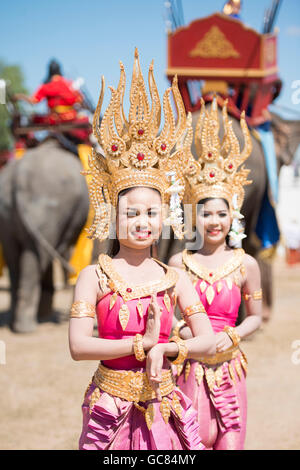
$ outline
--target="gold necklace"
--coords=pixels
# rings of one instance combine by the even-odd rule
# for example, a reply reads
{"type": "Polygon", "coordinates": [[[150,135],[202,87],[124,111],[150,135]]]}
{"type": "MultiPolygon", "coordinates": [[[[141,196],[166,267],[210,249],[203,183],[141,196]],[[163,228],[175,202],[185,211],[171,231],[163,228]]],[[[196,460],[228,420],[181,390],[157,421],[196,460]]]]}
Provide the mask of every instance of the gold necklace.
{"type": "Polygon", "coordinates": [[[198,278],[203,279],[210,284],[212,284],[221,279],[222,279],[230,274],[234,271],[242,264],[242,260],[245,253],[242,248],[234,249],[234,255],[226,262],[221,266],[214,269],[210,269],[194,260],[194,256],[188,253],[185,249],[182,254],[182,259],[187,268],[195,274],[198,278]]]}
{"type": "MultiPolygon", "coordinates": [[[[203,279],[199,287],[202,294],[205,294],[208,304],[211,305],[215,296],[215,291],[212,286],[215,282],[225,278],[228,287],[231,291],[233,284],[232,279],[226,277],[240,267],[241,274],[244,275],[245,266],[241,263],[245,252],[243,249],[234,249],[234,255],[230,259],[221,266],[213,270],[209,269],[205,266],[200,264],[185,250],[183,251],[182,258],[184,264],[188,269],[189,272],[197,276],[198,279],[203,279]]],[[[217,288],[217,292],[220,293],[223,287],[223,283],[218,281],[217,288]]]]}
{"type": "MultiPolygon", "coordinates": [[[[172,287],[177,283],[179,277],[177,272],[160,261],[153,258],[152,259],[160,265],[167,271],[161,279],[138,285],[132,286],[128,286],[128,284],[118,273],[114,267],[112,262],[112,258],[105,254],[100,254],[98,260],[98,265],[97,270],[100,280],[104,281],[114,293],[111,298],[110,303],[110,309],[112,309],[117,299],[119,293],[124,302],[119,311],[119,320],[124,331],[126,327],[129,319],[130,312],[126,302],[134,299],[138,299],[137,308],[139,314],[142,319],[143,315],[143,306],[140,299],[165,290],[166,291],[172,287]]],[[[167,292],[164,293],[164,302],[168,311],[171,311],[171,303],[170,298],[167,292]]]]}

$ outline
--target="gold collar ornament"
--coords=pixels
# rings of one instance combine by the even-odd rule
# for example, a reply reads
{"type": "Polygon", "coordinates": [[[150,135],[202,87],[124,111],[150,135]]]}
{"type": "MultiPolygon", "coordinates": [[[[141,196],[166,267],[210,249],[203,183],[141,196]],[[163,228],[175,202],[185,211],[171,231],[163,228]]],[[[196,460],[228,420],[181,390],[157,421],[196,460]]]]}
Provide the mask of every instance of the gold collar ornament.
{"type": "Polygon", "coordinates": [[[183,238],[183,225],[182,210],[180,205],[184,192],[184,186],[185,182],[182,173],[182,159],[187,147],[191,145],[192,137],[191,115],[187,118],[182,98],[177,85],[177,77],[173,79],[172,87],[166,90],[163,97],[164,123],[162,130],[158,135],[161,118],[161,104],[153,73],[153,61],[150,66],[148,77],[151,104],[150,108],[145,85],[140,66],[138,52],[136,48],[135,53],[130,95],[130,106],[128,119],[126,119],[123,107],[126,77],[123,65],[120,61],[120,77],[117,89],[110,87],[111,93],[111,99],[100,123],[100,113],[104,95],[104,77],[102,77],[102,87],[93,122],[93,132],[103,152],[103,156],[94,149],[89,159],[90,170],[81,173],[91,175],[90,190],[90,197],[95,210],[95,219],[88,231],[89,238],[96,238],[101,241],[108,238],[113,211],[117,206],[119,193],[125,189],[135,187],[148,187],[158,190],[162,199],[162,204],[167,204],[169,213],[165,221],[173,227],[175,234],[178,238],[183,238]],[[173,96],[176,111],[172,108],[171,99],[171,91],[173,96]]]}
{"type": "Polygon", "coordinates": [[[142,319],[144,313],[143,305],[140,299],[160,292],[165,291],[163,300],[167,310],[170,314],[171,310],[171,300],[167,292],[167,290],[175,286],[178,280],[179,275],[175,269],[171,268],[158,260],[154,260],[164,268],[166,272],[162,278],[146,283],[134,286],[129,286],[127,282],[120,276],[113,266],[112,262],[112,258],[105,254],[100,254],[98,260],[97,273],[99,278],[99,282],[105,278],[105,289],[109,288],[114,292],[110,300],[110,304],[109,308],[112,309],[116,302],[118,295],[122,297],[122,303],[119,310],[119,319],[122,329],[125,330],[129,321],[130,311],[127,302],[134,299],[138,300],[136,307],[139,315],[142,319]]]}
{"type": "MultiPolygon", "coordinates": [[[[250,135],[245,118],[244,111],[241,116],[240,122],[245,142],[243,150],[241,152],[238,140],[233,131],[232,122],[228,119],[227,108],[227,101],[224,102],[222,113],[223,117],[224,132],[224,136],[221,143],[219,136],[219,131],[218,108],[216,97],[214,97],[210,110],[206,110],[203,98],[201,101],[201,108],[195,131],[195,146],[198,159],[197,161],[190,152],[185,161],[186,169],[184,173],[186,181],[186,189],[184,197],[184,203],[193,204],[193,214],[192,219],[193,225],[196,225],[196,204],[202,199],[211,197],[216,198],[224,198],[229,204],[231,214],[234,219],[239,220],[243,217],[240,212],[244,198],[244,186],[251,183],[247,178],[249,170],[240,165],[248,158],[252,150],[252,144],[250,135]]],[[[233,228],[238,231],[237,223],[233,228]]]]}

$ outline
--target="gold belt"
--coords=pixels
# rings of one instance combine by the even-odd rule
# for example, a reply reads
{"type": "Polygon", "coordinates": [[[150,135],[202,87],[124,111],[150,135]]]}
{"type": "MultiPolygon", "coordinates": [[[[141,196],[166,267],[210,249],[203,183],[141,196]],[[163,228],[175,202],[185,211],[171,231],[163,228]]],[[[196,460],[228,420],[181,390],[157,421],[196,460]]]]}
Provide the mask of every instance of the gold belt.
{"type": "Polygon", "coordinates": [[[69,112],[67,111],[73,110],[73,107],[72,106],[58,105],[52,108],[55,112],[60,113],[69,112]]]}
{"type": "MultiPolygon", "coordinates": [[[[139,371],[135,372],[128,370],[115,370],[107,368],[100,363],[93,379],[93,381],[98,388],[114,396],[133,402],[145,402],[156,398],[156,393],[152,388],[148,380],[147,373],[139,371]]],[[[171,393],[175,387],[173,375],[170,369],[162,372],[162,381],[160,384],[160,388],[161,396],[163,397],[171,393]]]]}
{"type": "Polygon", "coordinates": [[[239,355],[240,351],[239,347],[237,346],[232,346],[232,347],[223,352],[216,353],[215,355],[211,356],[204,356],[197,360],[205,364],[212,365],[213,365],[228,361],[235,358],[239,355]]]}

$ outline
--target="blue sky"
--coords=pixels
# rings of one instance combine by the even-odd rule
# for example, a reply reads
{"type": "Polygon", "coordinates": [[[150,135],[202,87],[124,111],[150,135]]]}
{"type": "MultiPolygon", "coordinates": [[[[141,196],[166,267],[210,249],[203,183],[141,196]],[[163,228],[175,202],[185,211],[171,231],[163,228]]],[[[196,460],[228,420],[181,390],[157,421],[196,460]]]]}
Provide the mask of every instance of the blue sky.
{"type": "MultiPolygon", "coordinates": [[[[161,96],[168,84],[164,74],[166,67],[166,41],[164,0],[59,0],[15,0],[2,2],[1,6],[0,51],[0,58],[8,63],[21,65],[25,76],[25,83],[30,92],[34,91],[45,77],[47,64],[52,57],[56,58],[62,65],[65,75],[72,79],[81,76],[85,79],[85,85],[95,104],[98,97],[101,75],[105,76],[107,85],[117,86],[119,74],[119,59],[124,63],[128,79],[131,75],[134,49],[136,45],[140,52],[142,68],[145,76],[150,61],[154,58],[155,76],[161,96]]],[[[284,82],[284,89],[277,103],[292,108],[300,113],[300,104],[292,104],[292,82],[300,79],[300,0],[283,0],[276,24],[279,28],[279,59],[280,75],[284,82]]],[[[185,24],[222,9],[224,0],[182,0],[185,24]]],[[[242,20],[248,25],[261,32],[265,8],[271,7],[271,0],[243,0],[242,20]]],[[[106,91],[105,105],[109,95],[106,91]]]]}

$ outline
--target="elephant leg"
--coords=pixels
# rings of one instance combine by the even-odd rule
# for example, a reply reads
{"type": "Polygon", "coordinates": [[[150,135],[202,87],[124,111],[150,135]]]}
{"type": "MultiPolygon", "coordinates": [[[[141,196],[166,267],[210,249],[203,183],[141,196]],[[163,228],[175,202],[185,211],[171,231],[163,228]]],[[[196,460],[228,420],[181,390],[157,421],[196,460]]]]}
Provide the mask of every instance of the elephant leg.
{"type": "Polygon", "coordinates": [[[20,333],[25,333],[34,331],[37,326],[37,314],[41,288],[40,285],[40,269],[38,256],[32,251],[26,248],[21,254],[20,263],[19,281],[13,321],[12,326],[13,331],[20,333]]]}
{"type": "Polygon", "coordinates": [[[20,269],[19,265],[21,249],[19,245],[14,238],[10,232],[7,238],[2,238],[2,245],[5,262],[8,268],[10,281],[10,311],[9,316],[6,321],[10,325],[11,329],[14,321],[16,307],[17,303],[18,287],[19,285],[20,269]]]}
{"type": "Polygon", "coordinates": [[[53,312],[52,310],[53,302],[54,291],[53,278],[53,265],[51,261],[43,276],[41,282],[41,292],[39,304],[38,309],[38,319],[42,321],[50,319],[53,312]]]}

